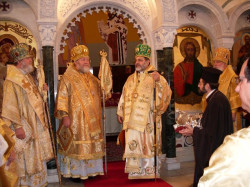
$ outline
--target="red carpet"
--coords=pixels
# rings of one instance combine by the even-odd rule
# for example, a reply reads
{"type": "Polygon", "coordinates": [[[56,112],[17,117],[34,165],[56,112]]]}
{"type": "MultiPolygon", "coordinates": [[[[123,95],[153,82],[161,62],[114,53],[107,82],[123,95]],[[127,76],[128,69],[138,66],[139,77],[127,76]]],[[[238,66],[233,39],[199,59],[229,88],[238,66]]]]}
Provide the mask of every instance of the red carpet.
{"type": "Polygon", "coordinates": [[[137,179],[129,180],[128,178],[128,174],[124,173],[125,162],[109,162],[108,165],[108,172],[107,176],[98,176],[92,179],[87,179],[89,180],[84,181],[84,186],[87,187],[122,187],[126,186],[133,187],[149,187],[147,186],[154,187],[173,187],[161,179],[157,179],[156,183],[154,180],[148,179],[137,179]]]}

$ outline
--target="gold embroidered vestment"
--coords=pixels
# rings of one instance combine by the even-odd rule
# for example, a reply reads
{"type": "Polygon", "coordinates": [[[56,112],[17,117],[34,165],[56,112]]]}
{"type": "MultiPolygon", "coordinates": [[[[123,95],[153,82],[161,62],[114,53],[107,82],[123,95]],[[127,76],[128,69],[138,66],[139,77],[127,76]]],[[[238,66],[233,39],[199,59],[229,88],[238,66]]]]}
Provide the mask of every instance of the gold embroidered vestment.
{"type": "Polygon", "coordinates": [[[63,76],[61,77],[57,96],[55,114],[56,118],[61,119],[65,116],[69,116],[71,123],[70,127],[73,133],[73,138],[69,148],[66,153],[63,149],[59,143],[59,153],[65,156],[76,159],[80,160],[87,159],[97,159],[102,158],[104,154],[103,143],[103,139],[101,123],[101,96],[100,81],[90,73],[86,73],[82,74],[76,70],[72,63],[67,69],[63,76]]]}
{"type": "Polygon", "coordinates": [[[16,158],[16,162],[18,170],[18,176],[21,177],[28,175],[30,176],[38,173],[44,171],[43,164],[44,161],[48,161],[53,158],[53,154],[50,137],[48,129],[48,120],[45,114],[45,108],[44,103],[40,94],[34,82],[32,77],[28,74],[24,74],[16,67],[10,64],[7,68],[7,75],[6,79],[4,83],[4,88],[3,105],[2,116],[12,122],[12,128],[17,128],[22,127],[25,132],[26,138],[22,140],[15,137],[16,142],[15,146],[16,158]]]}

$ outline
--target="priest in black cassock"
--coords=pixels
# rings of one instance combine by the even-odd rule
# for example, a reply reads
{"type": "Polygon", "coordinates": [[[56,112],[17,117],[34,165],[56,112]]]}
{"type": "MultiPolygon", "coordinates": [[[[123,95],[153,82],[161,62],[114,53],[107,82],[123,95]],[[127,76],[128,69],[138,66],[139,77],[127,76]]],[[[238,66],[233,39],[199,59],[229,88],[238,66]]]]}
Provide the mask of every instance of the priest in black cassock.
{"type": "Polygon", "coordinates": [[[195,162],[195,168],[194,181],[193,186],[196,187],[200,178],[203,174],[204,168],[208,166],[210,157],[217,148],[222,144],[225,137],[233,132],[233,125],[231,109],[229,102],[225,95],[218,90],[218,83],[219,77],[222,72],[218,70],[211,67],[204,67],[202,75],[198,87],[202,93],[208,93],[206,98],[207,102],[207,106],[203,114],[200,127],[197,126],[193,128],[190,125],[186,125],[186,129],[181,130],[180,133],[184,135],[193,135],[194,146],[195,162]]]}

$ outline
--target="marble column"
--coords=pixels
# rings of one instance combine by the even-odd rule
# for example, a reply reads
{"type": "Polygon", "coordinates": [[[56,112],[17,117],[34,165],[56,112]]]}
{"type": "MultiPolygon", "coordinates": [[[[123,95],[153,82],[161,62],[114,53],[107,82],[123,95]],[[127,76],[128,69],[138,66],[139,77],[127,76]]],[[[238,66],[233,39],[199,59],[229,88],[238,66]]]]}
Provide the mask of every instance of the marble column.
{"type": "Polygon", "coordinates": [[[54,134],[56,131],[54,112],[54,107],[55,103],[54,96],[54,82],[53,65],[53,46],[43,46],[42,48],[43,58],[43,62],[45,77],[45,81],[48,85],[49,88],[48,93],[48,101],[50,116],[51,122],[53,129],[54,134]]]}
{"type": "MultiPolygon", "coordinates": [[[[54,95],[54,82],[53,63],[53,46],[43,46],[42,48],[43,60],[43,64],[45,76],[45,81],[47,84],[49,89],[48,92],[48,105],[51,124],[53,131],[54,141],[56,146],[56,126],[54,114],[54,108],[55,104],[54,95]]],[[[56,168],[55,160],[53,160],[47,163],[47,165],[48,169],[55,168],[56,168]]]]}
{"type": "MultiPolygon", "coordinates": [[[[57,0],[37,0],[37,24],[40,36],[40,40],[42,48],[43,64],[45,76],[45,81],[48,85],[49,88],[48,93],[48,103],[49,113],[53,130],[54,141],[56,145],[56,122],[54,116],[55,97],[54,94],[54,84],[55,86],[54,79],[54,66],[55,62],[53,62],[54,52],[54,47],[56,43],[55,40],[57,32],[57,28],[56,27],[58,22],[57,17],[58,19],[57,10],[57,0]]],[[[48,183],[53,183],[58,182],[58,174],[56,169],[56,163],[55,159],[54,159],[47,163],[48,172],[47,170],[48,183]]]]}
{"type": "MultiPolygon", "coordinates": [[[[176,156],[176,150],[175,143],[176,145],[175,132],[173,126],[175,123],[175,109],[173,93],[171,99],[169,106],[167,110],[162,116],[162,123],[163,121],[162,128],[162,151],[164,155],[165,153],[167,158],[175,158],[176,156]]],[[[173,88],[173,58],[172,60],[173,52],[173,48],[171,47],[165,47],[167,48],[163,48],[163,50],[157,50],[157,54],[158,68],[159,71],[164,72],[164,76],[168,82],[171,88],[171,90],[175,90],[173,88]]]]}

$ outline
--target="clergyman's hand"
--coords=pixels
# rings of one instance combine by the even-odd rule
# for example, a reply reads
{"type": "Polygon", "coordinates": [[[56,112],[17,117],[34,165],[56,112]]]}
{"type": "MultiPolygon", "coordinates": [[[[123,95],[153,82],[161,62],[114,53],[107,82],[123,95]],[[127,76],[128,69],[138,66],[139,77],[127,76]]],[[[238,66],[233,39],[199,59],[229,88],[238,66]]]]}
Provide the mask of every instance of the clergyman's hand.
{"type": "Polygon", "coordinates": [[[118,115],[118,119],[119,123],[121,123],[122,125],[123,121],[123,117],[122,117],[118,115]]]}
{"type": "Polygon", "coordinates": [[[45,83],[44,82],[43,89],[44,91],[48,91],[48,85],[45,83]]]}
{"type": "Polygon", "coordinates": [[[7,161],[6,165],[9,166],[11,163],[12,162],[15,160],[16,156],[14,151],[13,150],[10,154],[10,155],[7,161]]]}
{"type": "Polygon", "coordinates": [[[152,77],[156,82],[160,80],[160,74],[156,71],[154,71],[151,75],[152,77]]]}
{"type": "Polygon", "coordinates": [[[70,122],[71,124],[69,116],[67,116],[63,117],[62,121],[63,119],[63,124],[66,128],[70,127],[70,122]]]}
{"type": "Polygon", "coordinates": [[[184,129],[178,132],[181,134],[187,136],[192,136],[193,134],[193,127],[192,127],[189,125],[185,125],[185,129],[184,129]]]}
{"type": "Polygon", "coordinates": [[[15,129],[15,133],[17,138],[20,139],[24,139],[26,136],[24,131],[22,127],[15,129]]]}

